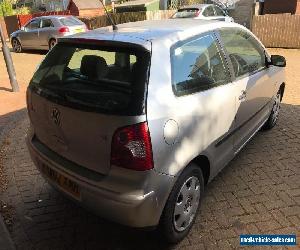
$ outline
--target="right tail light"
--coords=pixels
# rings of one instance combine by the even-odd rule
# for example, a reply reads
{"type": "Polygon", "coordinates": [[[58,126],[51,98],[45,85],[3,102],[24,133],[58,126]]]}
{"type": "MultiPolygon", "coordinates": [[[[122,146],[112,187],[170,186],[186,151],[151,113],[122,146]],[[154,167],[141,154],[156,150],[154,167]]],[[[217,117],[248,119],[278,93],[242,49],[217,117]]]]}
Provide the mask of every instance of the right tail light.
{"type": "Polygon", "coordinates": [[[140,171],[144,171],[149,170],[153,168],[153,163],[152,148],[150,136],[148,127],[147,122],[143,122],[118,129],[115,133],[112,140],[111,151],[111,165],[114,165],[125,168],[140,171]]]}

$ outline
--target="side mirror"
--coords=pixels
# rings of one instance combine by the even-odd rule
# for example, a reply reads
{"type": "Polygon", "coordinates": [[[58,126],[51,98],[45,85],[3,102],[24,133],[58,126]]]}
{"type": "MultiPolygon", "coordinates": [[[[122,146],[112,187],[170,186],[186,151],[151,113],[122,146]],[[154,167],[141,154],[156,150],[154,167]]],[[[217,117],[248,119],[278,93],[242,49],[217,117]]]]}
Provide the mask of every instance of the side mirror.
{"type": "Polygon", "coordinates": [[[285,57],[278,55],[272,55],[271,58],[271,62],[269,64],[274,66],[281,67],[286,67],[286,61],[285,57]]]}
{"type": "Polygon", "coordinates": [[[21,28],[22,31],[26,31],[25,27],[23,25],[21,28]]]}

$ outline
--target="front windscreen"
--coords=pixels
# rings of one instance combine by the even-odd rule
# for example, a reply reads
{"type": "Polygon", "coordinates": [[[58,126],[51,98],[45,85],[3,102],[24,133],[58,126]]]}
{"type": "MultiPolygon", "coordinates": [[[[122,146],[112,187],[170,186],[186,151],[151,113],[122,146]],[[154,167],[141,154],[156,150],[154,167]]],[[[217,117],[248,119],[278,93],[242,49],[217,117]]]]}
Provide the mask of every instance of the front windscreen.
{"type": "Polygon", "coordinates": [[[192,8],[188,9],[179,9],[178,12],[175,13],[172,18],[192,18],[197,17],[200,12],[200,10],[196,8],[192,8]]]}
{"type": "Polygon", "coordinates": [[[144,113],[145,105],[145,94],[148,78],[150,59],[150,52],[140,48],[132,48],[129,46],[101,46],[82,44],[58,43],[48,54],[34,75],[30,84],[30,88],[36,93],[54,102],[71,107],[84,110],[111,114],[130,115],[139,115],[144,113]]]}

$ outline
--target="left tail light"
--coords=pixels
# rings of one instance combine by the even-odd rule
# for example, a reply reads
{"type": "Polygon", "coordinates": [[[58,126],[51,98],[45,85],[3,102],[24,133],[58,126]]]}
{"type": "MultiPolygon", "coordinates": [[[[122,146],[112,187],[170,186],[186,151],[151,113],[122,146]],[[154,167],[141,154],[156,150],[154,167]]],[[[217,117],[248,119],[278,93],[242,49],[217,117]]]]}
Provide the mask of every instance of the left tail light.
{"type": "Polygon", "coordinates": [[[140,171],[144,171],[149,170],[153,168],[153,161],[151,140],[148,127],[147,122],[143,122],[118,129],[115,133],[112,140],[111,151],[111,165],[113,165],[129,169],[140,171]]]}
{"type": "Polygon", "coordinates": [[[61,27],[59,30],[60,33],[69,33],[70,31],[68,27],[61,27]]]}

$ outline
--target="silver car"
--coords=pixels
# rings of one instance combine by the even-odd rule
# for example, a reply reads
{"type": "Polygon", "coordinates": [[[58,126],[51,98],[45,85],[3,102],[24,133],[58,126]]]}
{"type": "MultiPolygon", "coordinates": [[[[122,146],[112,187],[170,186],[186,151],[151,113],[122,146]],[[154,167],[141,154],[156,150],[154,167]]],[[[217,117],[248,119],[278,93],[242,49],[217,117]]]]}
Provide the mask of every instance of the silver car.
{"type": "Polygon", "coordinates": [[[31,80],[27,94],[28,109],[31,125],[27,139],[28,146],[32,159],[46,180],[68,197],[108,219],[133,227],[157,227],[166,240],[173,243],[181,240],[187,235],[195,220],[205,187],[234,157],[261,128],[270,129],[276,124],[285,87],[285,58],[276,55],[270,56],[260,41],[246,28],[234,23],[185,19],[186,20],[170,19],[158,21],[145,21],[119,25],[117,30],[104,28],[60,39],[55,47],[48,54],[31,80]]]}
{"type": "Polygon", "coordinates": [[[178,11],[170,18],[189,18],[207,20],[214,20],[230,22],[234,22],[234,19],[227,14],[223,9],[216,5],[212,4],[198,4],[194,5],[191,5],[182,7],[178,9],[178,11]]]}
{"type": "Polygon", "coordinates": [[[14,52],[19,53],[26,49],[33,49],[48,50],[52,48],[56,43],[58,38],[78,33],[87,31],[87,26],[80,20],[73,16],[43,16],[41,17],[33,18],[23,27],[19,30],[12,33],[10,38],[14,52]]]}

